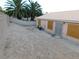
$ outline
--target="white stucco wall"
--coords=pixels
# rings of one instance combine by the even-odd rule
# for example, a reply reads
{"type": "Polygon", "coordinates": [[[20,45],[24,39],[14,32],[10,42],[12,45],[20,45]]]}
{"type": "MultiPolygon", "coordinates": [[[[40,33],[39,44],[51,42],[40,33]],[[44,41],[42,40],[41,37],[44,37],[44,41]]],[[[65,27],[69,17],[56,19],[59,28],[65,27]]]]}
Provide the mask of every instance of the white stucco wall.
{"type": "Polygon", "coordinates": [[[42,28],[47,29],[47,21],[41,20],[41,24],[42,28]]]}
{"type": "Polygon", "coordinates": [[[67,35],[67,33],[68,23],[64,23],[63,26],[62,35],[63,37],[67,35]]]}
{"type": "Polygon", "coordinates": [[[55,22],[53,22],[52,26],[53,24],[53,30],[49,30],[48,27],[48,20],[41,20],[41,27],[45,29],[44,30],[52,34],[55,32],[55,22]]]}
{"type": "Polygon", "coordinates": [[[70,22],[75,23],[79,23],[79,10],[72,10],[74,11],[69,11],[57,12],[49,13],[39,17],[36,18],[39,19],[48,20],[51,19],[49,20],[59,21],[70,22]]]}

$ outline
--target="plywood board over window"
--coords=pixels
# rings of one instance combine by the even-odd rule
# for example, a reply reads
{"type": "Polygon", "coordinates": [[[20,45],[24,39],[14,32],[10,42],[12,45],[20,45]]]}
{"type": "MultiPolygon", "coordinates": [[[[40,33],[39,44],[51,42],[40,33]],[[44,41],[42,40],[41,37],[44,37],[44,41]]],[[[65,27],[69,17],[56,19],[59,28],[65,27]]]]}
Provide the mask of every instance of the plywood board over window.
{"type": "Polygon", "coordinates": [[[79,24],[77,23],[72,23],[68,24],[68,26],[67,35],[75,38],[79,39],[79,24]]]}
{"type": "Polygon", "coordinates": [[[53,30],[53,21],[52,20],[48,20],[48,24],[47,28],[50,30],[53,30]]]}
{"type": "Polygon", "coordinates": [[[41,26],[41,20],[38,20],[38,26],[41,26]]]}

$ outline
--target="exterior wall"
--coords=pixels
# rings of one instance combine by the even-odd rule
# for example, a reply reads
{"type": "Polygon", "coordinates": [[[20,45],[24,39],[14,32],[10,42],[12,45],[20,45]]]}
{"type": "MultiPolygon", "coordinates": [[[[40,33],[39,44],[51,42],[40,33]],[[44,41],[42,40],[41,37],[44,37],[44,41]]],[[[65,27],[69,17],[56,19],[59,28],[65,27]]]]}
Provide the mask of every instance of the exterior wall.
{"type": "Polygon", "coordinates": [[[42,28],[47,29],[47,21],[42,20],[41,23],[42,28]]]}
{"type": "Polygon", "coordinates": [[[36,23],[37,27],[39,24],[43,29],[49,33],[53,34],[55,30],[55,22],[54,21],[46,20],[39,20],[41,21],[37,20],[36,19],[36,23]],[[40,25],[39,23],[40,21],[40,25]]]}
{"type": "Polygon", "coordinates": [[[37,28],[39,26],[41,26],[41,20],[36,19],[38,20],[36,20],[36,24],[37,28]]]}
{"type": "Polygon", "coordinates": [[[75,38],[79,39],[79,24],[74,23],[70,23],[69,22],[68,27],[67,35],[75,38]]]}
{"type": "Polygon", "coordinates": [[[63,26],[62,35],[64,38],[67,34],[68,23],[64,23],[63,26]]]}
{"type": "Polygon", "coordinates": [[[77,23],[65,23],[63,26],[62,36],[65,38],[78,42],[79,40],[79,24],[77,23]]]}
{"type": "Polygon", "coordinates": [[[36,19],[36,28],[38,25],[38,19],[36,19]]]}
{"type": "Polygon", "coordinates": [[[49,20],[48,19],[48,23],[47,27],[49,30],[53,30],[53,21],[49,20]]]}
{"type": "MultiPolygon", "coordinates": [[[[73,39],[79,39],[79,23],[72,23],[66,22],[64,23],[63,21],[62,33],[61,34],[63,38],[67,38],[72,40],[73,39]]],[[[56,29],[55,30],[56,25],[56,21],[48,20],[41,20],[40,24],[42,27],[42,28],[46,29],[44,30],[52,34],[54,33],[56,29]]],[[[38,22],[37,21],[37,23],[38,23],[38,22]]]]}
{"type": "MultiPolygon", "coordinates": [[[[61,35],[64,37],[71,39],[74,38],[75,39],[79,39],[79,24],[77,23],[63,23],[62,31],[61,35]]],[[[55,25],[56,22],[55,21],[45,20],[40,20],[40,23],[41,27],[45,29],[45,31],[46,31],[53,34],[54,33],[56,29],[55,30],[56,24],[55,25]]],[[[38,21],[37,23],[39,23],[38,21]]]]}
{"type": "Polygon", "coordinates": [[[49,20],[47,22],[47,30],[50,34],[54,34],[55,30],[55,21],[49,20]]]}
{"type": "Polygon", "coordinates": [[[9,23],[9,17],[6,15],[0,12],[0,40],[5,38],[7,34],[7,31],[9,23]]]}

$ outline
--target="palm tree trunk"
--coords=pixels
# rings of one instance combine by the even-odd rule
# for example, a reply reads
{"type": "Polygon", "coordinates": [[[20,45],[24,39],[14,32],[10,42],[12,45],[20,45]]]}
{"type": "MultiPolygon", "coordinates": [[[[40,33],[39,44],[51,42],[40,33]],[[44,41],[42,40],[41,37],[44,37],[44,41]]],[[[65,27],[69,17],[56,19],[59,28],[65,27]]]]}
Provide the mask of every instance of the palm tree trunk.
{"type": "Polygon", "coordinates": [[[31,17],[31,21],[34,21],[34,18],[36,17],[31,17]]]}

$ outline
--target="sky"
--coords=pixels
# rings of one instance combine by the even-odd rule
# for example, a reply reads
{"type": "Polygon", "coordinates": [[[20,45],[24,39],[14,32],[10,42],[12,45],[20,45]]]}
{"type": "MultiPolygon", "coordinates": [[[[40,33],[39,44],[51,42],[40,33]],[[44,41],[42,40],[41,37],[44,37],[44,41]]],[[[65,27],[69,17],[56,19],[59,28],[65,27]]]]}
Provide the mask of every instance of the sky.
{"type": "MultiPolygon", "coordinates": [[[[43,12],[49,12],[47,13],[51,12],[55,12],[64,11],[75,10],[79,10],[79,0],[33,0],[35,1],[39,1],[37,2],[41,5],[43,12]]],[[[0,6],[4,7],[4,4],[6,0],[0,0],[0,6]]]]}

